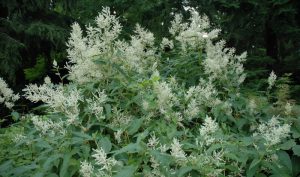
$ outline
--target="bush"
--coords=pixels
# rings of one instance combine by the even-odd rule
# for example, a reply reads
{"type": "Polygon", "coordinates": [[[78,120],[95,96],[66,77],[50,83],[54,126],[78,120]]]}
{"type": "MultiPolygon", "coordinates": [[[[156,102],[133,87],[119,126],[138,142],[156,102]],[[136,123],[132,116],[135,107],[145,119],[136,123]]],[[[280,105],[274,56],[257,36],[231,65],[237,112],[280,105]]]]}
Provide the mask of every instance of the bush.
{"type": "MultiPolygon", "coordinates": [[[[30,84],[24,89],[26,98],[34,102],[43,102],[38,115],[30,114],[22,116],[19,122],[6,129],[2,129],[0,161],[0,175],[5,176],[129,176],[265,176],[294,176],[299,174],[300,170],[298,166],[300,151],[299,141],[300,133],[300,120],[295,105],[286,97],[277,98],[273,90],[280,90],[284,84],[276,86],[277,78],[272,72],[268,80],[269,86],[266,91],[246,92],[241,85],[246,77],[243,66],[247,53],[236,55],[234,49],[225,47],[225,42],[218,39],[219,29],[211,29],[208,18],[192,11],[189,22],[182,22],[181,15],[176,15],[171,24],[169,39],[164,38],[160,44],[156,44],[153,34],[137,25],[130,41],[120,40],[121,26],[115,16],[110,14],[109,8],[104,8],[95,20],[96,26],[87,26],[84,33],[77,23],[73,24],[67,52],[70,62],[65,66],[69,71],[68,75],[61,77],[62,81],[67,77],[70,82],[66,84],[53,84],[47,76],[43,85],[30,84]]],[[[54,61],[54,67],[58,70],[58,65],[54,61]]]]}

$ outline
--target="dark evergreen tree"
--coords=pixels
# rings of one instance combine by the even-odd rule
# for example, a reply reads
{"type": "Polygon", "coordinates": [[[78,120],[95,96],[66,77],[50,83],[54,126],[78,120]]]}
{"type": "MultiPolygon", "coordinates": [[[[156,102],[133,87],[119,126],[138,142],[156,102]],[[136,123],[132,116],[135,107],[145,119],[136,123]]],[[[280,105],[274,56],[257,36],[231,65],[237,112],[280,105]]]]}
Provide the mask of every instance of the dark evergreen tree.
{"type": "Polygon", "coordinates": [[[49,0],[42,1],[36,0],[23,0],[19,1],[15,0],[4,0],[0,2],[1,15],[0,18],[0,66],[0,75],[5,78],[12,84],[20,87],[20,88],[24,86],[24,79],[31,81],[43,78],[47,73],[51,67],[53,56],[57,59],[63,58],[65,49],[65,42],[69,31],[69,27],[73,20],[69,17],[57,12],[56,10],[56,5],[63,5],[49,0]]]}

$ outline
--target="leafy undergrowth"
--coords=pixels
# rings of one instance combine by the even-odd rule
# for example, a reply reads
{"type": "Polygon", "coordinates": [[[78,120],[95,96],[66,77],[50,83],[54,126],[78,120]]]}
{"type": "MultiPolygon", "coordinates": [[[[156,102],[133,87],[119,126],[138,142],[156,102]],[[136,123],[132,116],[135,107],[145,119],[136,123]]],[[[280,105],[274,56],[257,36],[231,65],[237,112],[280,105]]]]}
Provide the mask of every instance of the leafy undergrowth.
{"type": "MultiPolygon", "coordinates": [[[[174,177],[185,176],[275,176],[281,177],[299,175],[300,149],[299,141],[300,127],[299,108],[288,95],[288,85],[285,78],[279,78],[272,72],[269,77],[265,91],[250,92],[241,86],[246,77],[243,66],[247,54],[236,55],[234,49],[225,47],[225,42],[218,39],[219,29],[212,29],[206,16],[202,16],[192,10],[189,22],[183,22],[180,15],[176,15],[171,23],[169,39],[163,38],[161,44],[156,45],[154,35],[138,25],[129,41],[119,40],[122,27],[115,16],[110,14],[109,8],[104,8],[95,21],[96,26],[87,26],[85,33],[76,22],[72,27],[72,31],[68,43],[68,51],[69,62],[65,66],[69,71],[68,76],[59,76],[62,80],[69,79],[69,84],[53,84],[47,76],[43,85],[30,84],[24,90],[26,98],[33,102],[43,102],[44,104],[36,109],[44,113],[39,115],[30,114],[20,115],[16,112],[11,113],[19,122],[1,130],[0,147],[0,176],[113,176],[117,177],[144,176],[174,177]]],[[[11,94],[3,94],[2,102],[8,101],[11,94]]],[[[59,72],[59,67],[55,61],[53,67],[59,72]]]]}

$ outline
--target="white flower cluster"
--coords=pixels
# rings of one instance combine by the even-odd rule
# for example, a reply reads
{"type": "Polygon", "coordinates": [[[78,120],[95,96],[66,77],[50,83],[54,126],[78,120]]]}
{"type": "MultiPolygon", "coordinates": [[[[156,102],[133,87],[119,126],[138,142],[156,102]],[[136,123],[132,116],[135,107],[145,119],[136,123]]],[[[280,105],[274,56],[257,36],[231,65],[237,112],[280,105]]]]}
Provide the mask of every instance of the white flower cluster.
{"type": "Polygon", "coordinates": [[[202,49],[204,45],[206,40],[211,39],[213,39],[217,37],[220,31],[221,30],[217,29],[213,30],[208,33],[206,32],[210,27],[210,23],[207,16],[201,16],[195,11],[190,11],[191,13],[190,23],[182,23],[182,15],[177,14],[176,16],[175,14],[175,19],[171,22],[171,26],[169,30],[169,32],[176,37],[174,38],[180,42],[182,50],[186,52],[187,49],[196,50],[202,49]]]}
{"type": "Polygon", "coordinates": [[[126,112],[121,112],[123,111],[116,109],[118,108],[114,108],[113,111],[113,117],[111,119],[111,123],[109,124],[111,127],[118,128],[123,128],[127,126],[133,119],[133,117],[132,116],[127,114],[126,112]]]}
{"type": "Polygon", "coordinates": [[[162,40],[161,44],[160,45],[160,46],[162,50],[166,48],[167,47],[171,49],[173,49],[174,46],[173,41],[168,39],[164,37],[162,40]]]}
{"type": "Polygon", "coordinates": [[[102,11],[96,18],[97,27],[87,26],[87,36],[83,37],[82,30],[78,24],[74,23],[72,27],[71,37],[69,39],[67,44],[68,48],[68,57],[70,60],[71,65],[68,65],[67,68],[69,71],[69,79],[75,82],[80,83],[90,82],[94,79],[100,80],[104,78],[103,71],[94,62],[95,56],[104,55],[111,51],[113,46],[113,42],[119,35],[121,31],[121,26],[118,20],[115,15],[110,14],[110,9],[106,7],[102,11]]]}
{"type": "Polygon", "coordinates": [[[201,108],[205,106],[210,107],[212,107],[222,102],[217,98],[218,91],[217,93],[217,91],[214,87],[211,82],[206,82],[202,80],[201,80],[198,86],[193,86],[189,88],[185,95],[185,99],[188,103],[186,110],[184,112],[186,119],[191,120],[197,116],[200,112],[201,108]]]}
{"type": "Polygon", "coordinates": [[[164,114],[175,104],[177,100],[175,94],[173,94],[171,88],[168,83],[164,82],[158,82],[158,81],[154,83],[154,92],[157,96],[157,102],[159,109],[162,114],[164,114]]]}
{"type": "Polygon", "coordinates": [[[156,49],[154,46],[154,41],[155,39],[152,33],[144,29],[139,25],[137,25],[135,31],[135,35],[131,36],[131,40],[129,44],[125,43],[123,44],[125,44],[122,48],[123,54],[123,58],[120,59],[124,62],[123,63],[124,67],[138,72],[139,73],[143,73],[149,69],[153,64],[156,60],[156,54],[155,56],[156,49]]]}
{"type": "Polygon", "coordinates": [[[187,157],[184,151],[182,150],[181,145],[177,139],[175,138],[174,138],[172,143],[171,146],[171,157],[172,155],[175,159],[177,163],[181,164],[185,164],[187,160],[187,157]]]}
{"type": "Polygon", "coordinates": [[[214,150],[212,151],[207,149],[203,149],[201,150],[203,151],[198,154],[192,154],[188,157],[188,161],[193,165],[194,165],[198,166],[201,170],[202,173],[206,175],[203,176],[213,176],[213,177],[222,175],[222,173],[224,170],[225,160],[224,156],[225,152],[222,150],[214,150]]]}
{"type": "Polygon", "coordinates": [[[36,102],[41,101],[47,104],[56,112],[61,112],[65,114],[69,119],[69,123],[74,123],[76,120],[79,114],[79,110],[78,105],[79,105],[79,101],[82,100],[80,91],[75,87],[69,85],[69,87],[65,87],[62,85],[55,85],[51,83],[50,79],[46,76],[45,81],[44,85],[38,86],[35,84],[31,84],[27,85],[25,89],[22,90],[25,92],[24,96],[28,99],[33,102],[36,102]]]}
{"type": "Polygon", "coordinates": [[[61,120],[61,122],[54,122],[48,118],[42,117],[36,116],[38,115],[33,115],[31,119],[31,120],[34,125],[36,130],[40,132],[41,135],[47,135],[54,136],[57,132],[63,135],[67,132],[65,130],[64,128],[64,124],[61,120]]]}
{"type": "Polygon", "coordinates": [[[265,145],[268,146],[276,145],[276,144],[280,143],[282,139],[289,137],[290,129],[290,125],[288,124],[281,125],[277,118],[278,117],[273,116],[268,122],[260,124],[257,130],[253,135],[254,136],[260,136],[266,141],[265,145]]]}
{"type": "Polygon", "coordinates": [[[158,138],[156,137],[154,133],[150,136],[152,137],[148,140],[147,146],[151,149],[155,149],[158,145],[160,142],[158,138]]]}
{"type": "Polygon", "coordinates": [[[205,72],[209,77],[212,81],[218,80],[219,81],[227,81],[226,85],[227,84],[230,84],[234,86],[239,86],[244,81],[246,76],[244,73],[243,63],[245,60],[247,55],[246,52],[243,53],[239,56],[235,55],[235,49],[231,48],[225,48],[225,41],[221,41],[214,44],[210,41],[207,41],[207,44],[206,49],[207,57],[203,62],[205,72]]]}
{"type": "Polygon", "coordinates": [[[18,142],[22,141],[26,140],[27,137],[21,133],[18,133],[20,134],[16,134],[13,138],[12,141],[15,143],[20,143],[18,142]]]}
{"type": "Polygon", "coordinates": [[[287,102],[284,108],[285,108],[285,112],[283,112],[287,115],[290,115],[292,113],[293,105],[289,102],[287,102]]]}
{"type": "Polygon", "coordinates": [[[96,165],[99,165],[100,166],[99,173],[103,173],[102,172],[106,173],[106,172],[110,173],[112,171],[112,167],[117,164],[117,162],[114,158],[110,157],[112,158],[107,158],[107,154],[105,152],[102,148],[98,149],[94,149],[95,154],[94,154],[91,156],[95,159],[96,165]]]}
{"type": "Polygon", "coordinates": [[[91,111],[91,113],[95,115],[98,120],[106,118],[103,115],[103,105],[107,100],[107,96],[104,91],[105,90],[99,91],[101,90],[97,90],[94,94],[93,92],[93,98],[90,99],[86,99],[88,106],[91,111]]]}
{"type": "Polygon", "coordinates": [[[0,77],[0,104],[3,103],[4,103],[5,106],[10,109],[14,106],[14,102],[18,100],[19,99],[19,95],[18,94],[14,94],[12,90],[8,87],[7,83],[0,77]]]}
{"type": "Polygon", "coordinates": [[[85,177],[91,177],[93,173],[94,169],[93,165],[85,160],[86,161],[81,162],[80,169],[80,171],[79,171],[82,176],[85,177]]]}
{"type": "Polygon", "coordinates": [[[114,132],[114,136],[116,141],[119,143],[123,142],[122,141],[121,135],[122,137],[123,131],[121,130],[117,130],[117,132],[114,132]]]}
{"type": "Polygon", "coordinates": [[[248,106],[250,111],[252,114],[255,113],[257,112],[255,111],[257,107],[255,100],[256,99],[250,99],[248,106]]]}
{"type": "MultiPolygon", "coordinates": [[[[72,26],[71,36],[67,44],[68,48],[67,53],[68,51],[68,57],[70,61],[71,65],[67,65],[66,67],[69,71],[69,79],[75,82],[82,83],[90,81],[97,78],[98,80],[102,78],[103,76],[101,72],[97,66],[92,60],[92,57],[101,53],[99,52],[101,51],[97,50],[97,47],[93,48],[93,47],[89,48],[87,42],[87,38],[83,37],[82,31],[78,23],[74,23],[72,26]]],[[[91,39],[93,38],[88,38],[91,39]]]]}
{"type": "Polygon", "coordinates": [[[152,155],[150,158],[151,167],[152,167],[151,171],[148,172],[143,175],[146,177],[165,177],[165,175],[160,172],[159,168],[161,165],[152,155]]]}
{"type": "Polygon", "coordinates": [[[102,148],[98,149],[94,149],[95,154],[92,155],[95,161],[95,165],[99,166],[100,167],[95,173],[95,167],[89,162],[85,161],[81,162],[80,169],[80,174],[84,177],[90,177],[94,176],[105,177],[111,177],[112,175],[112,169],[117,163],[117,161],[113,158],[107,158],[107,154],[105,152],[102,148]]]}
{"type": "MultiPolygon", "coordinates": [[[[84,38],[82,30],[78,24],[74,23],[72,26],[71,36],[67,44],[68,46],[68,57],[70,60],[70,65],[65,66],[69,71],[69,79],[78,83],[83,83],[104,80],[110,77],[113,73],[112,69],[109,69],[101,64],[95,64],[95,59],[100,58],[104,60],[104,64],[112,63],[120,65],[122,69],[135,71],[141,74],[148,70],[156,60],[157,56],[156,52],[157,50],[154,46],[154,35],[148,31],[144,29],[139,25],[136,26],[135,35],[131,36],[131,39],[128,43],[124,41],[118,40],[118,38],[122,28],[116,16],[110,13],[110,9],[105,7],[95,20],[97,25],[95,27],[91,26],[86,27],[87,29],[87,36],[84,38]]],[[[168,41],[167,45],[171,46],[172,44],[168,41]]]]}
{"type": "Polygon", "coordinates": [[[214,134],[219,128],[218,124],[211,118],[211,117],[207,116],[206,117],[203,124],[199,130],[200,132],[200,134],[204,141],[203,143],[208,146],[213,143],[215,142],[215,138],[214,134]]]}
{"type": "Polygon", "coordinates": [[[276,73],[275,75],[274,71],[272,71],[269,76],[268,79],[268,85],[269,83],[268,89],[271,89],[274,85],[277,78],[276,73]]]}

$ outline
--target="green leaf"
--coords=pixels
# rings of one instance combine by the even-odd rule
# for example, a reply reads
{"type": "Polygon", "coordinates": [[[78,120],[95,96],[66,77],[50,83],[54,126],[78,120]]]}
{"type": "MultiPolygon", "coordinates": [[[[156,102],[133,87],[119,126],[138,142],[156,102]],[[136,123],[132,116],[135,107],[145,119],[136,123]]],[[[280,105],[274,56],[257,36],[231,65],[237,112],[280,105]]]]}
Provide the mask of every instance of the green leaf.
{"type": "Polygon", "coordinates": [[[41,140],[37,142],[36,145],[36,146],[41,148],[52,149],[52,146],[47,142],[43,140],[41,140]]]}
{"type": "Polygon", "coordinates": [[[20,114],[17,112],[13,111],[11,114],[12,117],[14,121],[18,121],[20,118],[20,114]]]}
{"type": "Polygon", "coordinates": [[[12,164],[13,161],[12,160],[7,160],[9,161],[6,161],[2,164],[0,166],[0,175],[2,171],[3,172],[7,170],[12,167],[13,162],[12,164]]]}
{"type": "Polygon", "coordinates": [[[184,166],[186,167],[181,167],[178,171],[178,177],[182,177],[186,175],[185,174],[193,170],[193,168],[189,166],[184,166]]]}
{"type": "Polygon", "coordinates": [[[69,164],[71,158],[73,154],[74,153],[68,153],[64,155],[63,159],[63,163],[60,169],[59,176],[62,177],[68,177],[72,175],[69,173],[68,172],[68,168],[70,164],[70,162],[69,164]]]}
{"type": "Polygon", "coordinates": [[[55,161],[59,159],[60,158],[62,158],[62,154],[55,154],[51,156],[45,161],[45,163],[43,165],[43,169],[48,170],[50,170],[53,166],[55,161]]]}
{"type": "Polygon", "coordinates": [[[33,177],[44,177],[45,176],[44,172],[40,171],[36,173],[35,173],[33,177]]]}
{"type": "Polygon", "coordinates": [[[291,139],[292,140],[287,141],[279,146],[281,148],[279,149],[288,150],[290,149],[296,145],[295,140],[291,139]]]}
{"type": "Polygon", "coordinates": [[[84,138],[84,140],[87,140],[85,141],[89,140],[93,140],[92,136],[89,135],[82,132],[73,132],[73,134],[79,137],[84,138]]]}
{"type": "Polygon", "coordinates": [[[268,177],[264,174],[260,173],[255,176],[257,177],[268,177]]]}
{"type": "Polygon", "coordinates": [[[145,119],[140,118],[142,119],[135,119],[135,120],[131,122],[130,126],[127,128],[129,129],[128,132],[129,135],[132,135],[138,131],[142,124],[144,120],[145,119]]]}
{"type": "Polygon", "coordinates": [[[34,81],[34,80],[42,78],[45,75],[46,71],[46,60],[44,56],[38,56],[36,60],[36,65],[35,63],[34,67],[25,69],[24,68],[25,78],[30,81],[34,81]]]}
{"type": "Polygon", "coordinates": [[[294,146],[292,150],[293,150],[293,152],[295,155],[300,157],[300,145],[295,145],[297,146],[294,146]]]}
{"type": "Polygon", "coordinates": [[[168,154],[162,153],[158,151],[154,151],[154,150],[150,152],[152,156],[154,156],[155,159],[163,166],[169,166],[169,165],[172,161],[172,157],[168,154]]]}
{"type": "Polygon", "coordinates": [[[279,161],[289,170],[289,174],[291,175],[293,171],[292,167],[292,163],[290,158],[288,154],[284,151],[279,151],[281,152],[278,152],[279,161]]]}
{"type": "Polygon", "coordinates": [[[99,142],[100,144],[100,145],[103,149],[105,152],[105,153],[109,153],[112,147],[112,145],[110,139],[107,137],[102,138],[99,142]]]}
{"type": "Polygon", "coordinates": [[[247,171],[247,177],[253,177],[257,171],[257,169],[261,161],[260,159],[254,159],[251,163],[249,169],[247,171]]]}
{"type": "Polygon", "coordinates": [[[24,175],[25,172],[32,170],[38,167],[36,164],[30,164],[32,165],[21,166],[13,170],[12,172],[14,175],[15,176],[19,176],[24,175]]]}
{"type": "Polygon", "coordinates": [[[134,172],[136,171],[137,167],[130,165],[132,166],[126,166],[124,167],[119,171],[118,172],[115,176],[114,174],[114,177],[130,177],[134,176],[134,172]]]}
{"type": "Polygon", "coordinates": [[[104,105],[107,118],[110,118],[111,116],[111,105],[110,104],[106,104],[104,105]]]}
{"type": "Polygon", "coordinates": [[[115,154],[114,155],[120,154],[122,153],[126,153],[124,152],[129,153],[136,153],[141,151],[142,149],[142,148],[139,144],[135,143],[131,143],[126,146],[118,150],[114,151],[111,152],[115,154]]]}

